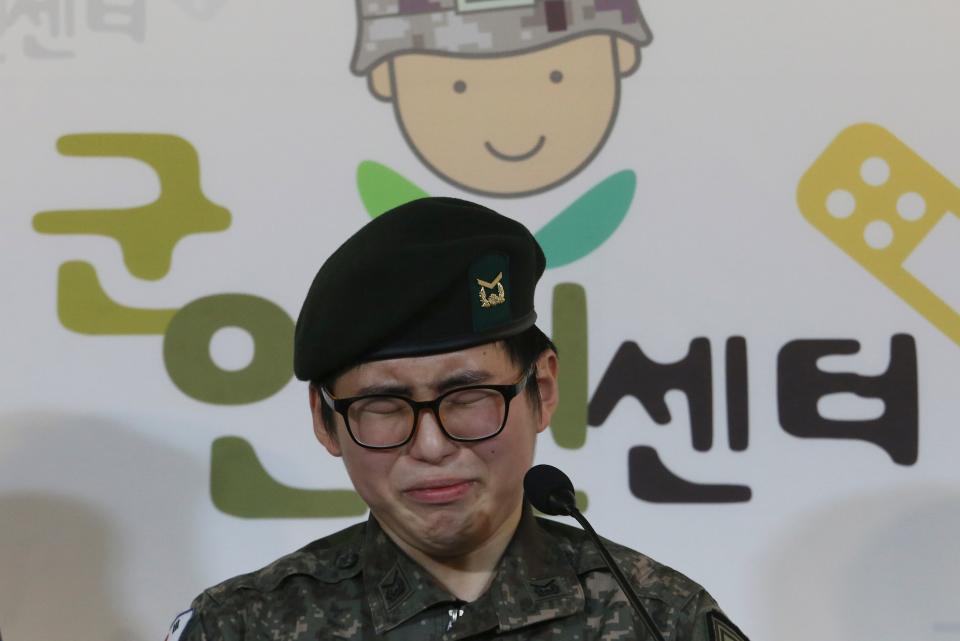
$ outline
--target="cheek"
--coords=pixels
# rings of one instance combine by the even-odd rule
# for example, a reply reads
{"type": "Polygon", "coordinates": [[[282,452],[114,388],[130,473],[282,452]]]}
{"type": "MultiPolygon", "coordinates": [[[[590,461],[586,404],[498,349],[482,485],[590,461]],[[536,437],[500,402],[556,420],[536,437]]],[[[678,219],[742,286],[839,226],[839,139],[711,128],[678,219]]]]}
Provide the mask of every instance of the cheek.
{"type": "Polygon", "coordinates": [[[427,86],[407,86],[403,92],[398,95],[397,108],[400,119],[406,124],[427,122],[432,118],[439,118],[441,126],[445,119],[439,117],[449,108],[443,96],[438,91],[427,86]]]}
{"type": "Polygon", "coordinates": [[[411,143],[419,149],[426,152],[428,157],[441,157],[455,164],[464,154],[476,155],[477,150],[483,150],[482,143],[484,136],[476,118],[461,106],[440,109],[434,104],[421,109],[414,107],[404,110],[401,106],[398,118],[411,143]]]}
{"type": "Polygon", "coordinates": [[[616,111],[617,91],[617,81],[611,77],[600,77],[598,78],[585,78],[578,82],[574,80],[569,81],[565,80],[562,88],[558,87],[551,103],[555,105],[563,105],[563,109],[550,109],[543,112],[547,120],[555,128],[559,130],[571,131],[571,123],[577,123],[572,131],[603,131],[616,111]]]}
{"type": "Polygon", "coordinates": [[[510,476],[516,473],[524,473],[532,460],[536,436],[533,425],[524,422],[515,424],[508,424],[504,431],[510,430],[506,439],[495,439],[484,444],[484,447],[477,451],[490,467],[498,470],[498,474],[510,476]]]}
{"type": "Polygon", "coordinates": [[[438,91],[435,100],[419,99],[401,100],[396,103],[397,117],[411,145],[423,156],[427,163],[443,173],[455,175],[457,179],[469,184],[478,164],[485,160],[482,156],[485,152],[482,142],[483,136],[478,127],[471,125],[477,121],[469,112],[470,105],[465,109],[463,100],[459,101],[448,100],[444,92],[438,91]]]}
{"type": "Polygon", "coordinates": [[[393,465],[393,458],[386,454],[365,451],[357,452],[358,447],[352,444],[350,449],[345,448],[343,459],[345,467],[352,483],[357,491],[368,504],[375,505],[383,502],[381,498],[390,494],[390,475],[393,465]]]}
{"type": "Polygon", "coordinates": [[[454,89],[455,80],[449,80],[449,73],[432,75],[424,71],[419,71],[407,73],[400,69],[397,76],[397,95],[395,105],[397,115],[408,130],[430,132],[432,127],[438,129],[451,130],[463,125],[463,111],[469,108],[471,103],[469,95],[459,94],[454,89]]]}

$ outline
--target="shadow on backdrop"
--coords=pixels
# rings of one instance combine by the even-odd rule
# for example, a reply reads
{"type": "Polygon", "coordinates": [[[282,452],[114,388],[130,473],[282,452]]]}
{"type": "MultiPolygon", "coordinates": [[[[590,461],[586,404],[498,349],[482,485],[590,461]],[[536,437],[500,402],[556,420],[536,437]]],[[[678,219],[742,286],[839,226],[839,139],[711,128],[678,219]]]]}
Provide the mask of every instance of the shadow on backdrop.
{"type": "Polygon", "coordinates": [[[813,635],[820,641],[846,641],[865,638],[874,641],[960,641],[960,598],[956,584],[960,573],[960,491],[950,486],[928,484],[909,488],[892,489],[887,493],[865,495],[809,512],[797,520],[793,530],[774,540],[760,591],[768,597],[757,609],[766,619],[763,627],[781,641],[804,641],[813,635]],[[791,630],[774,630],[775,623],[794,620],[801,622],[791,630]]]}
{"type": "Polygon", "coordinates": [[[206,471],[181,452],[103,416],[38,412],[0,416],[0,628],[6,641],[153,641],[162,637],[173,613],[182,608],[184,596],[197,592],[200,579],[191,574],[191,539],[194,533],[194,512],[206,503],[206,471]]]}

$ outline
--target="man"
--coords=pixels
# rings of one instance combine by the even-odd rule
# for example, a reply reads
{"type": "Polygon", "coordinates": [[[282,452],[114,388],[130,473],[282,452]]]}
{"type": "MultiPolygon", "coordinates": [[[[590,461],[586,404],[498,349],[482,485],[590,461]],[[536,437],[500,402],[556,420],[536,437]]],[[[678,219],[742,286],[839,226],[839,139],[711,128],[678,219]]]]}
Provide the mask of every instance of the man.
{"type": "Polygon", "coordinates": [[[482,194],[517,196],[542,192],[570,179],[591,162],[607,140],[619,109],[621,79],[638,70],[641,49],[653,40],[636,0],[357,0],[358,30],[351,71],[366,76],[374,97],[392,103],[398,125],[412,150],[437,175],[460,188],[482,194]]]}
{"type": "MultiPolygon", "coordinates": [[[[307,382],[315,435],[331,455],[342,458],[355,489],[371,508],[368,521],[319,540],[258,571],[231,579],[202,593],[172,627],[169,638],[202,641],[353,639],[650,639],[597,551],[581,530],[535,517],[523,498],[522,479],[533,461],[535,436],[547,428],[558,401],[558,358],[549,339],[534,325],[533,292],[545,265],[542,251],[524,226],[481,206],[450,198],[426,198],[403,205],[377,218],[344,243],[319,270],[300,312],[295,338],[295,372],[307,382]]],[[[745,639],[702,588],[678,573],[628,549],[612,544],[613,553],[668,641],[739,641],[745,639]]]]}

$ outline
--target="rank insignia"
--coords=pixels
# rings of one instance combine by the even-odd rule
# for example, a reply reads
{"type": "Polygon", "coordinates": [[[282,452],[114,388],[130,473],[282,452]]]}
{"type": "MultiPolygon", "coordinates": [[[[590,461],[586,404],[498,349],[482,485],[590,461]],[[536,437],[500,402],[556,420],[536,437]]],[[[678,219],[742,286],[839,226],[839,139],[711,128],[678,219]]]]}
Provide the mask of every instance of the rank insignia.
{"type": "Polygon", "coordinates": [[[554,597],[560,595],[562,591],[561,583],[563,579],[555,578],[547,578],[549,579],[533,580],[529,582],[530,587],[537,600],[554,597]]]}
{"type": "Polygon", "coordinates": [[[710,612],[708,615],[708,625],[710,641],[748,641],[747,637],[731,622],[722,614],[718,612],[710,612]]]}
{"type": "Polygon", "coordinates": [[[513,303],[512,275],[508,255],[500,253],[491,253],[478,257],[468,268],[468,281],[473,331],[483,333],[508,324],[513,321],[512,309],[513,303]]]}
{"type": "Polygon", "coordinates": [[[395,565],[387,574],[379,584],[382,599],[388,611],[405,599],[410,592],[410,587],[399,565],[395,565]]]}
{"type": "Polygon", "coordinates": [[[477,284],[480,285],[479,295],[482,307],[487,308],[499,305],[506,301],[505,291],[502,282],[503,274],[501,271],[492,281],[488,282],[477,277],[477,284]],[[488,295],[486,290],[491,290],[496,287],[497,291],[488,295]]]}

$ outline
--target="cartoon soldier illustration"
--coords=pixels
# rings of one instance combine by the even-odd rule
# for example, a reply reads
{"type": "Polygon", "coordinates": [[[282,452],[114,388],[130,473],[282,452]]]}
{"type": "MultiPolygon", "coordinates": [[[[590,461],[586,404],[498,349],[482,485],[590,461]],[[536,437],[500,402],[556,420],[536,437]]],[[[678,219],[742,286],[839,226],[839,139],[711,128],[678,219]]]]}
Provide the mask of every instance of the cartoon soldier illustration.
{"type": "MultiPolygon", "coordinates": [[[[575,177],[596,157],[611,133],[619,108],[621,79],[639,69],[642,49],[653,40],[637,0],[356,0],[358,30],[350,69],[366,78],[372,96],[392,105],[399,128],[413,153],[442,180],[468,192],[499,198],[528,197],[548,191],[575,177]]],[[[615,232],[631,208],[636,188],[635,171],[625,168],[601,179],[550,218],[534,235],[545,253],[547,269],[562,267],[591,254],[615,232]]],[[[430,194],[382,163],[366,159],[357,167],[358,194],[371,217],[430,194]]],[[[570,356],[568,362],[587,362],[586,293],[581,285],[568,283],[553,290],[554,341],[570,356]]],[[[588,387],[586,368],[567,367],[559,383],[566,393],[551,426],[557,444],[570,450],[582,447],[586,438],[588,387]]]]}
{"type": "Polygon", "coordinates": [[[443,179],[467,191],[490,196],[519,197],[549,190],[579,173],[600,151],[614,126],[619,104],[621,79],[639,68],[641,50],[652,38],[636,0],[357,0],[358,32],[351,71],[366,78],[373,96],[392,103],[398,124],[408,144],[425,165],[443,179]]]}

